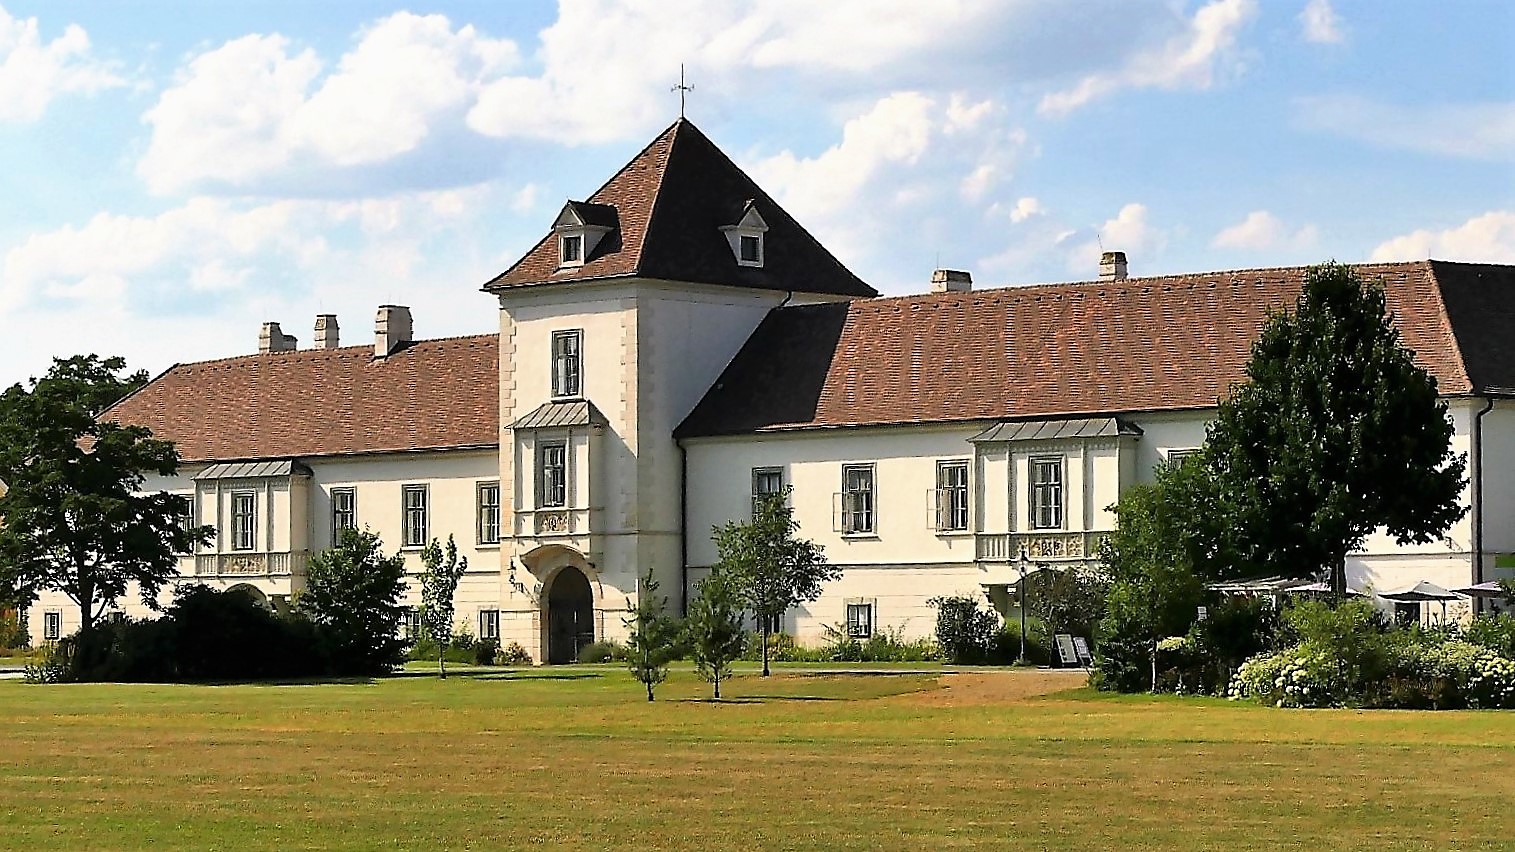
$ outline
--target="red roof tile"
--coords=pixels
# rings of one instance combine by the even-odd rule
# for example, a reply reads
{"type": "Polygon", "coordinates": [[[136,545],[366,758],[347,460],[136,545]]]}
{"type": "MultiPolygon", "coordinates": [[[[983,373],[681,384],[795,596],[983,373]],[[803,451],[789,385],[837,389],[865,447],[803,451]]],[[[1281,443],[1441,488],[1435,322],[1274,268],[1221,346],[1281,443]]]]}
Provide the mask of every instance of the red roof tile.
{"type": "Polygon", "coordinates": [[[559,269],[558,244],[549,233],[509,269],[483,286],[486,291],[613,277],[631,276],[759,289],[863,297],[877,296],[877,292],[850,272],[690,122],[682,118],[663,132],[587,200],[616,208],[618,227],[602,239],[582,266],[559,269]],[[736,224],[748,203],[753,202],[769,228],[764,237],[764,265],[759,268],[739,266],[721,227],[736,224]]]}
{"type": "MultiPolygon", "coordinates": [[[[1254,339],[1269,311],[1291,306],[1301,289],[1305,267],[1265,269],[912,296],[773,310],[678,430],[678,437],[743,433],[763,430],[1067,416],[1212,407],[1240,379],[1254,339]]],[[[1437,379],[1442,394],[1464,394],[1497,386],[1515,388],[1515,348],[1505,332],[1515,323],[1515,268],[1427,262],[1357,266],[1362,277],[1382,281],[1405,344],[1437,379]]]]}
{"type": "Polygon", "coordinates": [[[372,345],[272,353],[177,365],[102,414],[102,418],[148,426],[157,437],[174,440],[185,462],[280,458],[499,446],[498,339],[497,334],[411,342],[381,361],[374,360],[372,345]]]}

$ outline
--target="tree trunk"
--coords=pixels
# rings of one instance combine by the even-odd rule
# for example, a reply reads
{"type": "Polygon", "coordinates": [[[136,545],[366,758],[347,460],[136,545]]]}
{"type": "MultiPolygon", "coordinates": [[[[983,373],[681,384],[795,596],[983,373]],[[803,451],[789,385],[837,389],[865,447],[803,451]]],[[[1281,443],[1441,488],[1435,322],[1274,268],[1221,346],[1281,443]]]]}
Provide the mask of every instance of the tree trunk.
{"type": "Polygon", "coordinates": [[[1335,555],[1331,569],[1331,583],[1332,595],[1338,605],[1346,597],[1346,552],[1335,555]]]}
{"type": "Polygon", "coordinates": [[[766,677],[770,676],[769,655],[769,634],[766,616],[761,634],[762,676],[766,677]]]}
{"type": "Polygon", "coordinates": [[[1158,692],[1157,666],[1158,652],[1158,642],[1154,640],[1151,647],[1151,653],[1150,657],[1151,663],[1151,678],[1152,684],[1151,689],[1152,695],[1158,692]]]}
{"type": "Polygon", "coordinates": [[[721,679],[719,670],[714,670],[714,697],[717,701],[721,699],[720,683],[721,679]]]}
{"type": "Polygon", "coordinates": [[[438,642],[439,666],[439,678],[444,680],[446,676],[445,669],[445,643],[438,642]]]}
{"type": "Polygon", "coordinates": [[[652,684],[650,681],[645,683],[647,694],[647,700],[650,702],[654,701],[654,689],[652,684]]]}

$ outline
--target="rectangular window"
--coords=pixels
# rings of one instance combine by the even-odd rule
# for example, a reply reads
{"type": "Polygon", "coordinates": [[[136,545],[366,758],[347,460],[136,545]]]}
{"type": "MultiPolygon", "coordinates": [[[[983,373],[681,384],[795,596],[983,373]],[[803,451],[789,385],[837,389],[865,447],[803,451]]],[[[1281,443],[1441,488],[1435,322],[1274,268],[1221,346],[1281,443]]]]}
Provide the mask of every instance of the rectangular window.
{"type": "Polygon", "coordinates": [[[1170,464],[1175,466],[1180,464],[1187,458],[1198,455],[1200,451],[1196,448],[1183,448],[1181,449],[1172,449],[1166,452],[1166,461],[1170,464]]]}
{"type": "Polygon", "coordinates": [[[561,261],[562,265],[582,263],[582,255],[583,239],[582,235],[566,235],[561,238],[561,261]]]}
{"type": "Polygon", "coordinates": [[[497,481],[478,484],[477,495],[477,527],[478,544],[498,544],[500,539],[500,486],[497,481]]]}
{"type": "Polygon", "coordinates": [[[539,446],[538,465],[539,469],[537,501],[538,508],[560,508],[566,506],[566,443],[546,443],[539,446]]]}
{"type": "Polygon", "coordinates": [[[428,485],[404,485],[402,489],[403,521],[403,541],[405,547],[424,547],[428,542],[428,485]]]}
{"type": "Polygon", "coordinates": [[[872,636],[874,619],[874,605],[870,603],[848,603],[846,611],[847,629],[849,636],[855,638],[868,638],[872,636]]]}
{"type": "Polygon", "coordinates": [[[61,612],[55,611],[49,611],[44,613],[44,620],[43,639],[49,641],[55,641],[61,638],[61,612]]]}
{"type": "MultiPolygon", "coordinates": [[[[784,614],[780,613],[772,616],[767,619],[768,634],[778,634],[784,632],[784,614]]],[[[764,619],[760,616],[754,616],[754,629],[761,632],[764,619]]]]}
{"type": "Polygon", "coordinates": [[[582,330],[555,331],[552,335],[552,396],[556,398],[572,398],[581,396],[581,354],[582,330]]]}
{"type": "Polygon", "coordinates": [[[761,262],[761,246],[760,237],[753,235],[740,235],[739,242],[740,260],[745,263],[757,264],[761,262]]]}
{"type": "Polygon", "coordinates": [[[774,467],[752,468],[751,476],[752,490],[752,515],[756,516],[763,501],[775,495],[781,495],[784,489],[782,468],[774,467]]]}
{"type": "Polygon", "coordinates": [[[1032,529],[1061,529],[1063,525],[1063,459],[1059,456],[1030,459],[1031,475],[1030,479],[1031,517],[1032,529]]]}
{"type": "Polygon", "coordinates": [[[843,465],[842,519],[841,531],[845,534],[872,534],[875,529],[874,469],[872,465],[843,465]]]}
{"type": "Polygon", "coordinates": [[[256,545],[256,493],[249,491],[236,491],[231,494],[232,508],[232,549],[238,551],[247,551],[254,550],[256,545]]]}
{"type": "Polygon", "coordinates": [[[355,492],[353,488],[332,488],[331,493],[332,515],[332,542],[333,546],[340,543],[342,531],[356,529],[355,492]]]}
{"type": "Polygon", "coordinates": [[[936,499],[936,529],[942,531],[960,531],[969,529],[968,463],[964,461],[943,461],[938,463],[936,499]]]}
{"type": "Polygon", "coordinates": [[[419,639],[423,632],[423,627],[422,612],[420,608],[414,607],[407,607],[405,615],[405,625],[404,623],[405,636],[412,639],[419,639]]]}
{"type": "Polygon", "coordinates": [[[479,613],[478,626],[478,639],[499,639],[499,610],[493,609],[481,609],[479,613]]]}
{"type": "MultiPolygon", "coordinates": [[[[184,501],[178,506],[178,525],[184,533],[191,534],[195,527],[195,499],[193,495],[179,495],[184,501]]],[[[196,543],[191,542],[187,548],[176,552],[182,554],[192,554],[197,548],[196,543]]]]}

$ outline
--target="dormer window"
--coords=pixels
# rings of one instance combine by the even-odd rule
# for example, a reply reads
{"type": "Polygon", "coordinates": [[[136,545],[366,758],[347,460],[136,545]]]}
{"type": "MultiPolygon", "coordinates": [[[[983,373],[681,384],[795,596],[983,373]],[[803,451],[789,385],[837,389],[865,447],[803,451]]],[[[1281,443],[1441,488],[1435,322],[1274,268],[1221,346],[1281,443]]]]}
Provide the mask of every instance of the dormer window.
{"type": "Polygon", "coordinates": [[[568,201],[553,224],[553,229],[558,238],[559,254],[559,269],[583,266],[591,257],[603,238],[617,227],[618,217],[616,209],[610,205],[568,201]]]}
{"type": "Polygon", "coordinates": [[[748,200],[745,205],[736,223],[720,228],[726,235],[739,266],[759,268],[764,266],[764,247],[765,235],[768,227],[756,207],[754,201],[748,200]]]}

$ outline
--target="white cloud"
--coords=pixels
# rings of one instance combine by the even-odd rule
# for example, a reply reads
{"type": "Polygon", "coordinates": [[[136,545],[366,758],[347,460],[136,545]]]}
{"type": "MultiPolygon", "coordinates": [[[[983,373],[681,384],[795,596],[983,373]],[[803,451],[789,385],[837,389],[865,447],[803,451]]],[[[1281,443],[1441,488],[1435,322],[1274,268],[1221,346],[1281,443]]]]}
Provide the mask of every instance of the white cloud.
{"type": "MultiPolygon", "coordinates": [[[[1089,239],[1075,243],[1067,253],[1067,267],[1085,278],[1092,277],[1103,251],[1122,251],[1126,253],[1134,270],[1143,260],[1157,255],[1167,244],[1168,232],[1150,223],[1148,207],[1139,203],[1128,203],[1121,208],[1116,216],[1097,226],[1089,239]]],[[[1073,241],[1083,231],[1064,234],[1058,242],[1064,244],[1073,241]]]]}
{"type": "Polygon", "coordinates": [[[1387,240],[1376,247],[1369,258],[1375,262],[1430,259],[1515,264],[1515,210],[1496,210],[1471,218],[1460,225],[1443,230],[1421,229],[1387,240]]]}
{"type": "Polygon", "coordinates": [[[1249,213],[1241,222],[1221,230],[1213,239],[1211,245],[1218,248],[1226,248],[1265,251],[1288,249],[1302,249],[1312,247],[1318,240],[1318,229],[1311,224],[1292,230],[1281,220],[1265,209],[1249,213]]]}
{"type": "Polygon", "coordinates": [[[37,18],[16,18],[0,6],[0,122],[28,122],[38,120],[56,96],[73,93],[91,93],[127,84],[110,65],[92,57],[90,40],[85,30],[74,24],[69,24],[61,35],[47,42],[42,39],[37,18]]]}
{"type": "Polygon", "coordinates": [[[1157,49],[1136,54],[1120,70],[1087,75],[1073,88],[1044,96],[1039,105],[1039,111],[1050,114],[1066,114],[1095,100],[1125,89],[1159,88],[1166,89],[1191,88],[1204,90],[1212,87],[1218,75],[1217,68],[1223,64],[1235,64],[1235,48],[1238,34],[1257,12],[1253,0],[1216,0],[1197,10],[1184,33],[1157,49]]]}
{"type": "Polygon", "coordinates": [[[1012,223],[1020,224],[1035,216],[1040,216],[1046,214],[1046,209],[1036,197],[1019,197],[1009,215],[1012,223]]]}
{"type": "Polygon", "coordinates": [[[137,170],[156,193],[177,192],[206,181],[240,187],[303,160],[338,167],[375,164],[414,150],[426,139],[439,118],[450,113],[461,116],[483,85],[519,61],[514,42],[482,36],[470,25],[454,30],[447,18],[439,15],[419,16],[401,11],[362,31],[357,44],[338,61],[336,70],[322,77],[323,63],[312,49],[294,51],[289,40],[279,35],[247,35],[195,56],[143,118],[152,126],[152,138],[137,170]]]}
{"type": "Polygon", "coordinates": [[[1341,19],[1331,5],[1330,0],[1309,0],[1299,15],[1299,19],[1303,38],[1312,43],[1332,44],[1341,43],[1346,39],[1341,19]]]}
{"type": "Polygon", "coordinates": [[[1355,96],[1322,96],[1300,99],[1296,104],[1297,118],[1303,126],[1358,140],[1377,147],[1402,149],[1437,155],[1495,161],[1515,161],[1515,101],[1465,104],[1441,103],[1415,107],[1381,103],[1355,96]]]}

